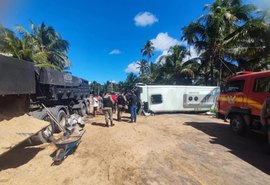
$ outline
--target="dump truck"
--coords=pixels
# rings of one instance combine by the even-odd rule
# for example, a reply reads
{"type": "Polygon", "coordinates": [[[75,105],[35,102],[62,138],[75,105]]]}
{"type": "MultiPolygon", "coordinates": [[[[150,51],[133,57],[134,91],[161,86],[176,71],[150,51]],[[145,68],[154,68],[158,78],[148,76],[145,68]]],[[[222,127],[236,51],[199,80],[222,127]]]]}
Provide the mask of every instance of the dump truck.
{"type": "MultiPolygon", "coordinates": [[[[10,120],[14,118],[18,118],[22,115],[27,114],[35,118],[49,122],[48,126],[43,127],[43,126],[36,128],[36,134],[31,131],[30,138],[31,142],[37,142],[42,143],[47,142],[54,132],[60,132],[60,128],[53,122],[47,114],[47,110],[44,110],[44,106],[56,117],[59,123],[64,127],[67,122],[67,117],[71,114],[79,114],[83,116],[91,111],[89,109],[90,105],[89,96],[90,93],[88,81],[71,75],[69,73],[57,71],[53,69],[45,67],[35,67],[33,63],[6,56],[0,55],[0,128],[4,125],[6,130],[9,129],[7,125],[1,123],[4,120],[10,120]]],[[[28,129],[20,125],[21,128],[24,129],[24,133],[28,129]]],[[[17,133],[12,133],[15,135],[19,133],[19,131],[15,129],[17,133]]]]}
{"type": "Polygon", "coordinates": [[[255,131],[264,132],[265,130],[263,126],[262,122],[268,117],[266,109],[270,109],[268,101],[270,97],[270,70],[266,71],[256,72],[244,71],[230,77],[226,80],[225,84],[221,87],[221,91],[220,95],[217,99],[216,105],[217,109],[217,118],[230,119],[230,125],[233,131],[240,135],[244,135],[249,128],[255,131]]]}

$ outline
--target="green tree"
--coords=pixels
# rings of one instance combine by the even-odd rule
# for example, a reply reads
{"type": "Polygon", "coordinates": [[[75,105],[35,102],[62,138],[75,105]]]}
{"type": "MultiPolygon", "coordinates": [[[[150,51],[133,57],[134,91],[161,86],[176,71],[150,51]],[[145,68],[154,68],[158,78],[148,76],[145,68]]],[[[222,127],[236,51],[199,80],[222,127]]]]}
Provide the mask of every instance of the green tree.
{"type": "Polygon", "coordinates": [[[96,81],[92,81],[94,82],[90,83],[90,92],[93,94],[100,94],[100,91],[101,93],[104,89],[101,84],[96,81]]]}
{"type": "Polygon", "coordinates": [[[143,48],[141,50],[142,55],[146,57],[148,62],[149,62],[150,58],[154,55],[154,49],[155,49],[152,42],[151,41],[147,41],[143,48]]]}
{"type": "Polygon", "coordinates": [[[270,59],[270,27],[269,23],[267,23],[265,13],[252,20],[251,20],[241,27],[237,29],[226,38],[226,44],[233,46],[231,50],[228,50],[228,54],[233,60],[237,61],[237,70],[239,71],[243,70],[258,71],[269,69],[270,62],[269,57],[270,59]]]}
{"type": "Polygon", "coordinates": [[[45,67],[51,67],[58,70],[62,71],[70,67],[71,63],[68,59],[67,54],[69,47],[68,42],[62,39],[59,33],[56,32],[52,26],[47,27],[43,22],[39,27],[30,22],[31,32],[29,32],[21,26],[17,26],[16,29],[20,34],[20,37],[18,37],[11,31],[7,29],[0,25],[0,52],[11,55],[16,58],[17,58],[33,62],[36,66],[45,67]]]}
{"type": "Polygon", "coordinates": [[[23,38],[29,38],[29,40],[31,40],[33,48],[32,47],[34,54],[35,52],[35,57],[33,57],[33,61],[38,64],[37,65],[41,66],[45,66],[50,65],[50,66],[59,70],[62,71],[66,68],[70,67],[71,63],[68,59],[67,54],[69,47],[69,45],[67,41],[62,39],[59,33],[56,32],[53,27],[49,26],[48,27],[42,22],[40,26],[37,26],[31,22],[30,25],[31,29],[31,33],[29,32],[21,26],[17,26],[16,29],[22,34],[23,38]],[[45,59],[46,62],[44,62],[44,57],[45,59]]]}
{"type": "Polygon", "coordinates": [[[19,59],[24,60],[32,61],[33,55],[32,49],[32,45],[30,40],[27,36],[27,38],[20,39],[10,30],[1,26],[0,27],[0,52],[5,54],[10,55],[14,57],[19,59]]]}
{"type": "Polygon", "coordinates": [[[144,74],[148,73],[149,69],[149,65],[147,61],[143,59],[141,61],[137,62],[139,70],[140,70],[140,75],[146,75],[144,74]]]}
{"type": "MultiPolygon", "coordinates": [[[[190,45],[194,45],[200,55],[199,57],[204,67],[209,67],[210,75],[211,85],[216,85],[214,73],[216,69],[223,69],[222,65],[233,62],[226,57],[228,57],[227,50],[228,52],[228,47],[232,47],[232,45],[228,45],[228,42],[225,42],[226,38],[237,29],[248,22],[253,19],[253,15],[257,13],[254,11],[258,9],[253,5],[243,5],[241,0],[215,0],[213,4],[204,6],[207,11],[208,9],[208,13],[200,17],[198,20],[183,28],[183,32],[184,38],[190,45]]],[[[218,71],[221,76],[222,71],[218,71]]]]}
{"type": "Polygon", "coordinates": [[[129,90],[130,89],[136,85],[137,82],[138,84],[138,77],[133,73],[129,73],[127,76],[126,80],[125,81],[126,86],[129,90]]]}
{"type": "MultiPolygon", "coordinates": [[[[188,53],[187,49],[184,46],[176,45],[169,49],[169,54],[164,56],[160,58],[159,63],[161,65],[160,70],[161,74],[160,72],[161,77],[165,83],[174,84],[191,84],[194,76],[194,73],[192,69],[192,63],[196,63],[192,61],[186,63],[183,61],[186,56],[188,53]]],[[[160,79],[159,79],[159,80],[163,81],[160,79]]]]}

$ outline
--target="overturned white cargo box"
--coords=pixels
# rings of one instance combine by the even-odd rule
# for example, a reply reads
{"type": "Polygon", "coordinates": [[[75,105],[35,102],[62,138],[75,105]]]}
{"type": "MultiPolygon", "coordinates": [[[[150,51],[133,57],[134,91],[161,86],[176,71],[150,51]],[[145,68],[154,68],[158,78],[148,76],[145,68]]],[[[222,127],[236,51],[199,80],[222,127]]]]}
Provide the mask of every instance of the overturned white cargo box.
{"type": "Polygon", "coordinates": [[[205,112],[209,111],[215,102],[216,98],[220,92],[219,87],[213,86],[189,86],[167,85],[151,85],[137,84],[137,91],[140,98],[146,111],[157,113],[166,112],[205,112]]]}

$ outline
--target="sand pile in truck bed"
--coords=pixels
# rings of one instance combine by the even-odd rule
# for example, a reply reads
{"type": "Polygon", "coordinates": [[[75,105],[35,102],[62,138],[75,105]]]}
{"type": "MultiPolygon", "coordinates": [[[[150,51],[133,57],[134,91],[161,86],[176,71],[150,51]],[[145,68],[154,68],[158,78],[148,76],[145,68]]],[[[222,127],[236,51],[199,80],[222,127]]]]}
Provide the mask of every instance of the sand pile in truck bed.
{"type": "Polygon", "coordinates": [[[10,117],[0,113],[0,155],[4,153],[15,146],[28,138],[39,131],[43,128],[49,125],[49,123],[32,117],[26,114],[19,116],[11,118],[10,117]]]}

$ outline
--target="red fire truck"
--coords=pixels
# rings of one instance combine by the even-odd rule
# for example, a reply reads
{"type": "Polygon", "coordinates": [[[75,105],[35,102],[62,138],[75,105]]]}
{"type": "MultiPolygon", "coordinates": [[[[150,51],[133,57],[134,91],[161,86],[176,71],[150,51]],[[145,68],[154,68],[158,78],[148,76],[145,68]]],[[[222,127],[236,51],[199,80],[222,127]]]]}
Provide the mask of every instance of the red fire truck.
{"type": "Polygon", "coordinates": [[[226,119],[230,119],[230,124],[234,132],[240,135],[244,135],[247,129],[262,130],[261,117],[267,115],[263,115],[263,112],[265,112],[266,107],[264,102],[270,97],[270,70],[266,71],[258,72],[252,72],[244,71],[246,72],[241,72],[231,77],[229,77],[224,85],[221,89],[221,93],[217,100],[217,117],[226,119]]]}

